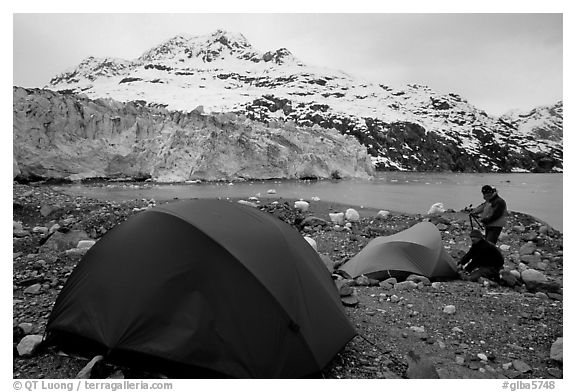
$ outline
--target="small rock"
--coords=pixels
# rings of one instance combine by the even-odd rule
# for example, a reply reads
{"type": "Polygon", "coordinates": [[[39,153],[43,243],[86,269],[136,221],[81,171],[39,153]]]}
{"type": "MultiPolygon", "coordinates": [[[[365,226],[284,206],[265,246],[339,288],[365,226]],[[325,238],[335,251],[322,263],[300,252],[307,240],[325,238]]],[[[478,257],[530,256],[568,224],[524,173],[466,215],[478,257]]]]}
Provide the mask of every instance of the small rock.
{"type": "Polygon", "coordinates": [[[398,296],[394,295],[393,294],[390,298],[390,300],[392,303],[396,303],[400,301],[400,298],[398,296]]]}
{"type": "Polygon", "coordinates": [[[352,208],[348,208],[345,213],[345,218],[350,222],[356,222],[360,221],[360,217],[359,212],[352,208]]]}
{"type": "Polygon", "coordinates": [[[443,312],[447,314],[454,314],[456,311],[456,307],[453,305],[448,305],[444,307],[443,312]]]}
{"type": "Polygon", "coordinates": [[[240,204],[256,208],[259,206],[255,203],[250,201],[242,200],[238,200],[237,203],[240,204]]]}
{"type": "Polygon", "coordinates": [[[305,227],[306,226],[313,226],[311,227],[321,226],[323,227],[329,225],[329,224],[330,223],[323,219],[316,217],[312,216],[308,216],[310,217],[306,217],[301,223],[301,226],[305,227]]]}
{"type": "Polygon", "coordinates": [[[541,292],[537,292],[536,294],[535,292],[535,297],[541,299],[548,299],[548,295],[545,293],[541,292]]]}
{"type": "Polygon", "coordinates": [[[96,242],[95,240],[80,240],[77,245],[77,248],[86,248],[88,249],[92,247],[96,242]]]}
{"type": "Polygon", "coordinates": [[[530,241],[523,245],[521,247],[519,251],[520,256],[529,255],[533,254],[536,250],[537,248],[535,243],[530,241]]]}
{"type": "Polygon", "coordinates": [[[544,271],[548,269],[548,264],[545,262],[537,262],[534,266],[535,269],[539,270],[544,271]]]}
{"type": "Polygon", "coordinates": [[[544,225],[540,227],[539,230],[538,229],[540,235],[548,235],[549,229],[550,228],[546,225],[544,225]]]}
{"type": "Polygon", "coordinates": [[[389,211],[381,210],[377,213],[376,218],[381,219],[386,219],[390,216],[390,212],[389,211]]]}
{"type": "Polygon", "coordinates": [[[62,227],[57,223],[53,225],[52,225],[49,230],[48,234],[50,235],[54,233],[60,229],[62,227]]]}
{"type": "Polygon", "coordinates": [[[358,286],[370,286],[370,280],[367,276],[363,275],[359,276],[355,279],[355,284],[358,286]]]}
{"type": "Polygon", "coordinates": [[[32,333],[34,327],[32,323],[21,323],[17,326],[20,327],[25,335],[28,335],[32,333]]]}
{"type": "Polygon", "coordinates": [[[521,261],[527,264],[528,264],[529,267],[534,268],[537,264],[541,262],[542,259],[540,255],[534,254],[530,254],[528,255],[522,255],[520,258],[521,261]]]}
{"type": "Polygon", "coordinates": [[[406,278],[406,281],[411,281],[417,283],[422,283],[426,286],[429,286],[431,283],[429,279],[427,277],[414,274],[410,275],[406,278]]]}
{"type": "Polygon", "coordinates": [[[499,247],[501,250],[506,252],[510,250],[510,246],[505,244],[501,244],[499,247]]]}
{"type": "Polygon", "coordinates": [[[517,225],[512,227],[512,230],[518,233],[522,233],[527,229],[522,225],[517,225]]]}
{"type": "Polygon", "coordinates": [[[339,291],[341,297],[349,296],[354,294],[354,290],[351,286],[351,281],[347,280],[338,280],[334,282],[339,291]]]}
{"type": "Polygon", "coordinates": [[[563,378],[563,371],[557,368],[548,368],[547,371],[552,377],[560,379],[563,378]]]}
{"type": "Polygon", "coordinates": [[[48,234],[49,229],[47,227],[37,226],[32,229],[32,233],[44,235],[48,234]]]}
{"type": "Polygon", "coordinates": [[[456,356],[455,360],[456,364],[463,366],[465,363],[465,358],[461,356],[456,356]]]}
{"type": "Polygon", "coordinates": [[[358,297],[354,294],[353,295],[342,297],[341,296],[341,301],[345,306],[352,307],[356,306],[359,302],[359,301],[358,297]]]}
{"type": "Polygon", "coordinates": [[[345,217],[344,213],[329,213],[330,220],[331,220],[333,224],[339,225],[343,225],[345,222],[345,217]]]}
{"type": "Polygon", "coordinates": [[[512,363],[514,369],[521,373],[526,373],[531,371],[532,369],[530,366],[523,361],[519,360],[514,360],[512,363]]]}
{"type": "Polygon", "coordinates": [[[278,192],[274,189],[269,189],[268,191],[267,189],[267,194],[275,194],[278,192]]]}
{"type": "Polygon", "coordinates": [[[308,211],[309,207],[309,203],[305,201],[301,200],[294,202],[294,208],[304,212],[308,211]]]}
{"type": "Polygon", "coordinates": [[[43,217],[46,217],[55,211],[59,208],[51,205],[44,205],[40,208],[40,212],[43,217]]]}
{"type": "Polygon", "coordinates": [[[522,239],[525,241],[533,241],[537,240],[539,234],[533,231],[531,231],[522,235],[522,239]]]}
{"type": "Polygon", "coordinates": [[[31,235],[29,231],[27,230],[13,230],[13,237],[20,238],[26,237],[31,235]]]}
{"type": "Polygon", "coordinates": [[[443,205],[443,203],[435,203],[430,207],[428,211],[428,215],[434,214],[438,214],[446,212],[446,210],[443,205]]]}
{"type": "Polygon", "coordinates": [[[488,361],[488,357],[484,354],[483,353],[479,353],[478,355],[477,353],[477,357],[482,361],[488,361]]]}
{"type": "Polygon", "coordinates": [[[30,294],[35,295],[40,293],[42,286],[40,283],[36,283],[26,288],[24,291],[25,294],[30,294]]]}
{"type": "Polygon", "coordinates": [[[39,346],[43,339],[42,335],[27,335],[21,340],[17,346],[17,351],[20,356],[30,356],[34,354],[39,346]]]}

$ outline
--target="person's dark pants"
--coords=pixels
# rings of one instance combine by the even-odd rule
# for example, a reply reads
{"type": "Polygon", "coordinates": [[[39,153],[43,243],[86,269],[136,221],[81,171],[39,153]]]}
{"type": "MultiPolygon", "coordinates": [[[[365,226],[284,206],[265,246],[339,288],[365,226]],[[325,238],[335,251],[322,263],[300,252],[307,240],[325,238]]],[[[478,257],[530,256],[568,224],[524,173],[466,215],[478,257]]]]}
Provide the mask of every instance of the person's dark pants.
{"type": "Polygon", "coordinates": [[[470,272],[468,280],[473,281],[478,281],[481,277],[497,282],[499,279],[499,269],[492,267],[479,267],[470,272]]]}
{"type": "Polygon", "coordinates": [[[486,226],[485,229],[485,239],[493,244],[496,244],[500,234],[502,230],[502,227],[494,226],[486,226]]]}

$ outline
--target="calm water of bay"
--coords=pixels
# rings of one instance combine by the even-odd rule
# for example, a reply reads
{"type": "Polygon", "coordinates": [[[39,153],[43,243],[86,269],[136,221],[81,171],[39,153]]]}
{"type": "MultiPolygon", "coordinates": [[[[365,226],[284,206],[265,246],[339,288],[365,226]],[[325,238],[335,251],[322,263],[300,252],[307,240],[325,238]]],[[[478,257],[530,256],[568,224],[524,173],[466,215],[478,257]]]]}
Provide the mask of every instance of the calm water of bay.
{"type": "Polygon", "coordinates": [[[561,231],[563,227],[563,174],[527,174],[523,173],[503,174],[417,173],[388,172],[378,174],[374,180],[308,181],[259,181],[229,184],[140,184],[79,185],[75,184],[55,187],[71,195],[81,195],[103,200],[116,201],[139,198],[162,200],[193,198],[232,197],[269,196],[309,200],[313,197],[318,197],[323,200],[394,211],[425,214],[433,203],[441,202],[448,209],[460,210],[471,204],[475,206],[482,202],[480,190],[482,185],[489,184],[496,187],[501,197],[505,199],[511,211],[522,212],[532,215],[561,231]],[[277,190],[275,195],[266,194],[269,189],[277,190]]]}

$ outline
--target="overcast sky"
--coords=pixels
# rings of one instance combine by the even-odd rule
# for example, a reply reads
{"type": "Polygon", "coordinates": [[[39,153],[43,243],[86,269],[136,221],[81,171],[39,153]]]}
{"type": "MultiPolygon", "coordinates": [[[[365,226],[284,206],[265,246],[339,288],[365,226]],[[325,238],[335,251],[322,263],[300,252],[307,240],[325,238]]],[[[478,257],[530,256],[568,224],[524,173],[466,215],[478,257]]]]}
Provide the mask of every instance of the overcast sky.
{"type": "Polygon", "coordinates": [[[202,35],[210,33],[219,28],[243,34],[257,50],[266,51],[285,47],[304,63],[342,70],[355,76],[397,87],[407,83],[424,84],[441,93],[455,92],[477,107],[495,115],[517,108],[526,110],[541,105],[552,104],[563,98],[563,17],[561,13],[531,14],[466,13],[462,14],[398,13],[278,14],[261,13],[239,14],[192,14],[186,13],[158,14],[99,14],[93,13],[71,14],[43,14],[15,13],[13,17],[13,85],[27,87],[43,87],[54,76],[76,65],[87,56],[135,59],[145,51],[180,33],[202,35]]]}

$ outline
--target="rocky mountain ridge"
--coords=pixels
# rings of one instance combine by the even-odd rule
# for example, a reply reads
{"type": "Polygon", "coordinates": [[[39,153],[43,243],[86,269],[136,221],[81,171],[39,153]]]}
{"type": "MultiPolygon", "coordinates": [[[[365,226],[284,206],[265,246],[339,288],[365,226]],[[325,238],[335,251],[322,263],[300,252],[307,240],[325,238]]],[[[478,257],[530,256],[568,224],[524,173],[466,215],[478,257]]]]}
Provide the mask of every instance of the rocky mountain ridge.
{"type": "Polygon", "coordinates": [[[196,37],[179,35],[147,51],[136,60],[88,58],[77,67],[53,78],[46,88],[66,94],[84,95],[91,99],[106,98],[143,108],[161,108],[186,115],[192,111],[200,113],[230,113],[248,118],[267,127],[274,126],[289,132],[292,127],[314,127],[352,136],[365,147],[376,169],[391,170],[482,172],[561,172],[563,165],[562,127],[562,101],[549,108],[538,108],[529,113],[513,113],[497,118],[491,117],[455,93],[439,94],[426,86],[413,84],[398,88],[356,79],[343,72],[305,65],[285,48],[262,53],[252,47],[243,35],[219,30],[211,34],[196,37]]]}

